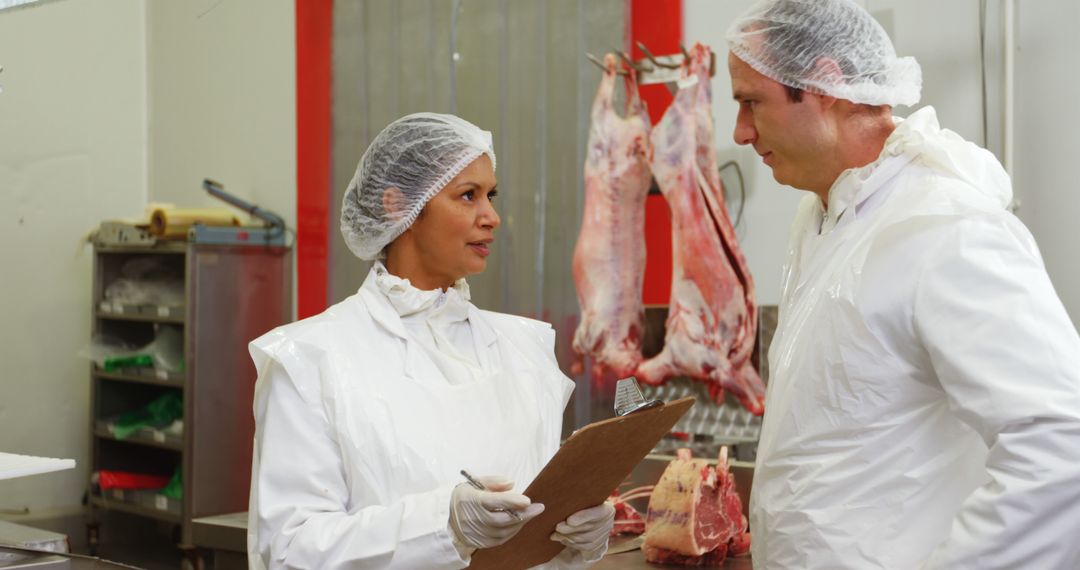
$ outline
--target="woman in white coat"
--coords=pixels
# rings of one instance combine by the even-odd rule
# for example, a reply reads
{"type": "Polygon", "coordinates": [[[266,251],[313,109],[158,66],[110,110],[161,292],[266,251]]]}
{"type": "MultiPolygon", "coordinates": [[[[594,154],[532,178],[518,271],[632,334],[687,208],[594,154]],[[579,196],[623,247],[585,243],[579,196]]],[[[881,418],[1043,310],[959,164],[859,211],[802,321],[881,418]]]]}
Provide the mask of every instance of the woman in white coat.
{"type": "MultiPolygon", "coordinates": [[[[400,118],[378,135],[364,154],[344,198],[341,227],[350,249],[362,260],[377,260],[357,293],[319,315],[277,329],[250,343],[258,375],[254,407],[256,422],[248,543],[250,568],[464,568],[473,551],[506,542],[544,508],[520,493],[558,449],[563,411],[574,384],[560,372],[553,355],[554,331],[546,323],[476,309],[470,302],[466,276],[484,271],[499,217],[491,203],[496,194],[495,161],[490,134],[457,117],[424,113],[400,118]],[[481,476],[486,492],[462,483],[461,469],[481,476]]],[[[615,511],[604,503],[570,516],[551,538],[567,546],[547,567],[581,567],[603,556],[615,511]]]]}

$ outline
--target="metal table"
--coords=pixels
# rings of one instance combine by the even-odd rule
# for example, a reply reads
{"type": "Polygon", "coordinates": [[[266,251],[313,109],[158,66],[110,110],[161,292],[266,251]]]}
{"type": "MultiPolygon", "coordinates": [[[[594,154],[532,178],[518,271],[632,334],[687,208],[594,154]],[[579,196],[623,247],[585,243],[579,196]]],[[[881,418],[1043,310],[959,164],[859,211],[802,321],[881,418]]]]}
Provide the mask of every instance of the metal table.
{"type": "MultiPolygon", "coordinates": [[[[655,570],[665,568],[687,568],[683,566],[661,565],[645,562],[644,553],[640,550],[633,551],[606,556],[600,561],[589,568],[593,570],[655,570]]],[[[725,570],[752,570],[753,566],[750,557],[746,555],[727,559],[721,568],[725,570]]]]}
{"type": "MultiPolygon", "coordinates": [[[[214,558],[215,570],[247,569],[246,546],[246,533],[247,513],[234,513],[232,514],[201,518],[193,521],[193,532],[194,542],[197,547],[210,550],[214,558]]],[[[686,568],[679,566],[658,565],[645,562],[643,552],[639,549],[632,551],[608,555],[590,568],[597,570],[654,570],[662,568],[686,568]]],[[[727,559],[722,567],[725,570],[752,570],[751,558],[747,555],[727,559]]]]}
{"type": "Polygon", "coordinates": [[[95,557],[63,553],[58,553],[20,548],[8,545],[0,545],[0,569],[7,570],[118,570],[137,570],[135,567],[100,559],[95,557]]]}
{"type": "Polygon", "coordinates": [[[194,519],[192,523],[193,542],[196,547],[209,550],[215,570],[246,570],[248,566],[246,549],[247,529],[247,512],[240,512],[194,519]]]}
{"type": "MultiPolygon", "coordinates": [[[[636,543],[640,546],[640,537],[620,536],[612,539],[609,548],[609,554],[590,568],[598,570],[607,570],[624,569],[628,570],[645,569],[655,570],[665,568],[686,568],[685,566],[652,564],[645,561],[644,552],[639,548],[620,553],[620,546],[636,543]]],[[[747,554],[742,556],[728,558],[721,567],[712,567],[726,570],[752,570],[751,555],[747,554]]]]}

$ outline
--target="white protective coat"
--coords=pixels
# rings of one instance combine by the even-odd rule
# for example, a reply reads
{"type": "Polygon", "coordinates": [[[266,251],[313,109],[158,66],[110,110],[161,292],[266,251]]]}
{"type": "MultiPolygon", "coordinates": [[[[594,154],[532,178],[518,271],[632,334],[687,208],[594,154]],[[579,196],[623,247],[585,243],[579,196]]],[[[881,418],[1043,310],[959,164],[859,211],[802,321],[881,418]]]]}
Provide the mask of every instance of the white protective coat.
{"type": "Polygon", "coordinates": [[[1005,209],[1012,195],[1009,179],[992,154],[939,127],[933,108],[926,107],[899,122],[876,163],[844,172],[831,188],[827,213],[816,196],[805,197],[793,226],[789,257],[784,272],[779,326],[769,353],[771,371],[751,499],[754,566],[765,569],[1080,569],[1080,340],[1049,280],[1035,242],[1023,224],[1005,209]]]}
{"type": "MultiPolygon", "coordinates": [[[[275,329],[250,344],[259,377],[255,397],[256,429],[248,539],[251,568],[461,568],[468,565],[455,548],[448,527],[451,490],[462,481],[461,468],[478,475],[504,475],[516,481],[515,493],[527,486],[558,448],[563,411],[574,385],[560,371],[553,356],[554,332],[547,323],[467,307],[481,373],[449,380],[432,357],[407,329],[394,306],[377,284],[374,268],[357,293],[315,317],[275,329]]],[[[568,549],[555,561],[574,565],[573,552],[568,549]]]]}

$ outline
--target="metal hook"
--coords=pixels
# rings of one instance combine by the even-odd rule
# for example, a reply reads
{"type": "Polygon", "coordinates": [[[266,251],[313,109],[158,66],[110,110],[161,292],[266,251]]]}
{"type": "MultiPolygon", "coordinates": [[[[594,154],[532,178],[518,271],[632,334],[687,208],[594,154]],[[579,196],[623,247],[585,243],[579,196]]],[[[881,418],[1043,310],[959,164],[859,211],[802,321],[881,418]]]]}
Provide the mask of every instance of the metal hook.
{"type": "Polygon", "coordinates": [[[677,69],[681,67],[679,64],[673,64],[663,63],[657,60],[655,57],[641,41],[636,42],[636,44],[639,49],[643,52],[648,60],[658,67],[669,69],[677,69]]]}
{"type": "MultiPolygon", "coordinates": [[[[602,69],[605,73],[609,70],[605,64],[590,53],[585,53],[586,57],[594,64],[602,69]]],[[[628,71],[616,69],[615,73],[619,75],[629,75],[628,71]]]]}
{"type": "Polygon", "coordinates": [[[653,69],[639,62],[635,62],[625,51],[618,50],[616,53],[623,61],[626,66],[638,72],[646,72],[653,71],[653,69]]]}

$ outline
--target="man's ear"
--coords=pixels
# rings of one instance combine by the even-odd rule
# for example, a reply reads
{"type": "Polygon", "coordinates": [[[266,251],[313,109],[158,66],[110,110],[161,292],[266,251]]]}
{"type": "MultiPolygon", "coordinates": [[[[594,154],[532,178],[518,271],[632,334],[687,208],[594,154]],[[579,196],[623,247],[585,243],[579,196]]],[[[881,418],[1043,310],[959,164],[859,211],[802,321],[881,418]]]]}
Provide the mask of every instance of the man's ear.
{"type": "Polygon", "coordinates": [[[405,197],[402,191],[395,187],[389,187],[384,190],[383,197],[383,209],[389,219],[398,219],[405,215],[406,209],[405,197]]]}
{"type": "Polygon", "coordinates": [[[827,57],[821,57],[816,60],[814,67],[814,73],[811,79],[826,84],[839,84],[844,82],[844,73],[840,65],[834,59],[827,57]]]}
{"type": "MultiPolygon", "coordinates": [[[[839,84],[844,83],[844,73],[841,67],[834,59],[826,57],[820,57],[815,63],[815,68],[814,73],[811,79],[815,81],[826,85],[839,84]]],[[[823,108],[830,108],[837,98],[823,94],[819,96],[822,101],[823,108]]]]}

